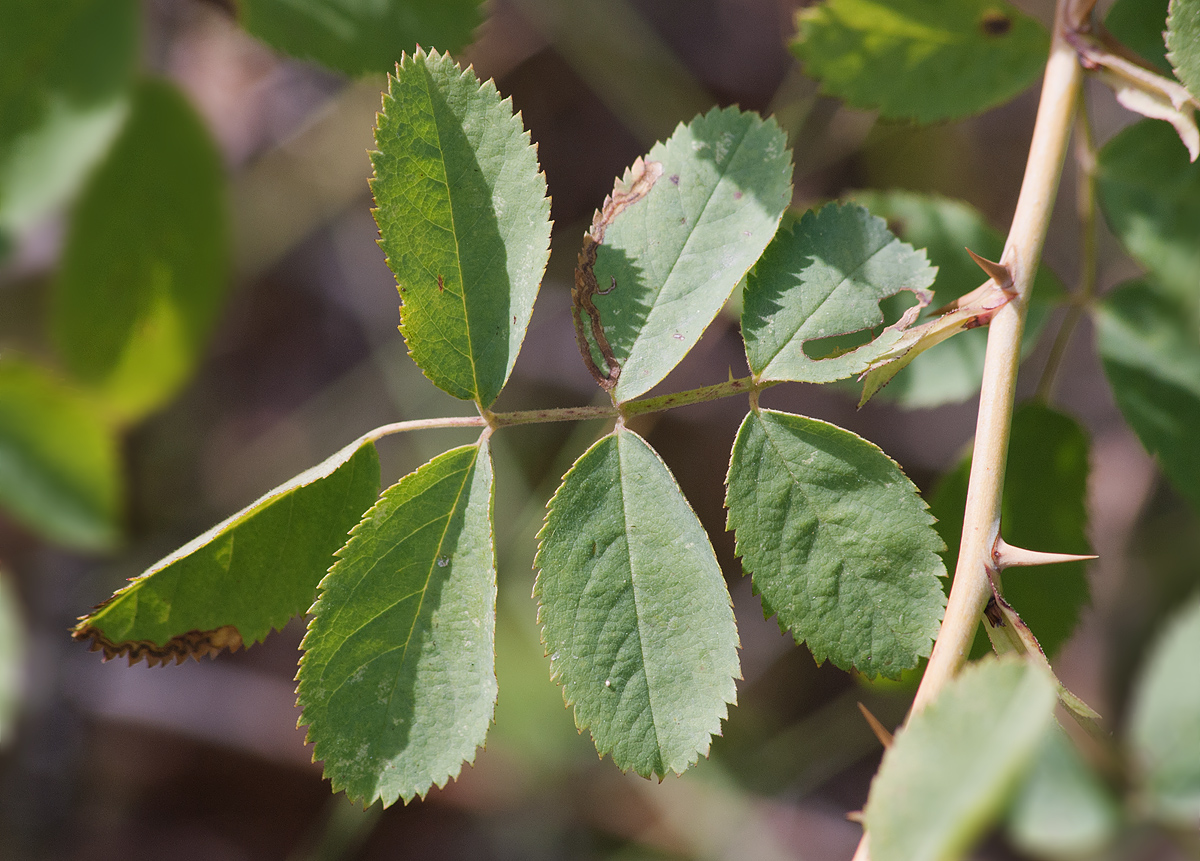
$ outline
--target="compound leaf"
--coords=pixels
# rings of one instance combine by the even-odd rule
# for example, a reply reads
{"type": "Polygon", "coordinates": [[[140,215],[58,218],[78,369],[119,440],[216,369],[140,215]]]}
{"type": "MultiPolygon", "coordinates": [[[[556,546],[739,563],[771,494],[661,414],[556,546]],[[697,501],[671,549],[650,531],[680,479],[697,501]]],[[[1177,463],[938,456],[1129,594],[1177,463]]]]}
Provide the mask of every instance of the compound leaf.
{"type": "Polygon", "coordinates": [[[1146,119],[1125,129],[1106,144],[1099,154],[1097,177],[1100,204],[1109,226],[1134,258],[1151,273],[1162,286],[1185,301],[1191,314],[1199,307],[1197,285],[1200,266],[1200,162],[1189,163],[1188,154],[1170,125],[1146,119]]]}
{"type": "Polygon", "coordinates": [[[646,776],[682,772],[707,750],[735,696],[738,639],[728,592],[707,535],[660,457],[635,433],[622,429],[598,441],[573,465],[550,503],[536,562],[539,571],[535,588],[552,675],[562,683],[567,704],[574,704],[577,726],[590,729],[599,753],[610,753],[618,766],[646,776]]]}
{"type": "Polygon", "coordinates": [[[681,124],[667,142],[654,145],[643,161],[659,175],[646,195],[603,224],[602,237],[594,236],[605,210],[598,213],[592,235],[598,242],[593,272],[600,291],[593,298],[621,372],[612,395],[623,402],[649,391],[669,373],[696,343],[744,275],[770,241],[790,201],[792,166],[785,135],[775,122],[735,108],[713,109],[685,126],[681,124]]]}
{"type": "Polygon", "coordinates": [[[1178,303],[1144,283],[1132,283],[1104,297],[1097,311],[1098,345],[1104,371],[1121,412],[1149,452],[1156,456],[1164,473],[1184,496],[1200,510],[1200,449],[1196,442],[1196,428],[1200,426],[1200,343],[1195,316],[1188,314],[1178,303]]]}
{"type": "Polygon", "coordinates": [[[1182,828],[1194,828],[1200,817],[1200,664],[1195,660],[1200,651],[1200,601],[1192,600],[1167,628],[1152,650],[1135,687],[1129,730],[1129,737],[1142,791],[1150,808],[1159,817],[1182,828]]]}
{"type": "Polygon", "coordinates": [[[917,309],[910,308],[900,322],[866,344],[850,349],[834,341],[835,337],[864,332],[885,323],[879,300],[910,290],[922,308],[932,296],[926,289],[935,281],[936,269],[930,266],[923,251],[917,251],[891,234],[884,221],[857,204],[832,204],[808,213],[790,230],[781,230],[749,275],[744,294],[742,326],[750,368],[759,379],[828,383],[863,371],[901,338],[917,309]],[[823,340],[837,346],[820,346],[823,340]]]}
{"type": "MultiPolygon", "coordinates": [[[[889,229],[902,240],[926,251],[938,274],[933,285],[938,306],[945,305],[978,287],[987,278],[965,251],[966,247],[990,260],[1000,259],[1005,238],[990,227],[979,212],[963,201],[905,191],[865,191],[853,193],[853,199],[887,221],[889,229]]],[[[979,390],[987,338],[987,328],[981,327],[958,334],[917,357],[877,395],[908,408],[927,408],[967,399],[979,390]]],[[[1044,265],[1037,270],[1022,342],[1023,354],[1032,349],[1055,302],[1062,297],[1063,287],[1055,275],[1044,265]]],[[[927,308],[916,321],[918,325],[933,317],[927,308]]]]}
{"type": "Polygon", "coordinates": [[[1020,660],[985,659],[964,669],[925,709],[915,714],[897,734],[873,781],[863,819],[871,844],[871,856],[879,861],[950,861],[961,857],[1002,811],[1005,802],[1031,764],[1038,747],[1054,723],[1055,688],[1043,671],[1020,660]]]}
{"type": "Polygon", "coordinates": [[[481,22],[480,0],[297,0],[242,0],[237,7],[243,25],[251,33],[282,52],[354,75],[390,72],[404,50],[411,50],[420,44],[435,46],[454,54],[472,41],[475,30],[481,22]]]}
{"type": "Polygon", "coordinates": [[[401,327],[413,359],[431,381],[455,397],[491,405],[509,376],[525,334],[548,255],[550,224],[545,178],[538,170],[535,150],[507,98],[502,101],[492,81],[481,84],[470,70],[462,71],[448,56],[418,52],[396,66],[376,129],[377,153],[373,151],[375,214],[388,264],[396,277],[402,302],[401,327]]]}
{"type": "Polygon", "coordinates": [[[94,404],[75,389],[36,366],[7,357],[0,362],[0,503],[17,519],[50,540],[82,551],[110,550],[118,541],[118,525],[122,486],[117,441],[111,429],[99,418],[94,404]]]}
{"type": "Polygon", "coordinates": [[[128,108],[128,93],[139,54],[140,4],[132,0],[65,0],[50,7],[35,0],[17,0],[4,4],[4,25],[0,29],[0,231],[19,231],[46,214],[76,190],[91,167],[110,145],[128,108]]]}
{"type": "Polygon", "coordinates": [[[300,666],[298,696],[315,759],[321,759],[334,788],[368,804],[380,798],[386,807],[399,797],[407,801],[456,775],[484,741],[495,704],[494,640],[496,584],[491,518],[492,466],[486,441],[445,452],[392,486],[364,516],[324,580],[302,648],[306,650],[300,666]]]}
{"type": "Polygon", "coordinates": [[[131,116],[108,157],[89,182],[75,212],[53,296],[51,326],[56,345],[72,375],[101,394],[109,407],[124,420],[135,420],[161,404],[190,376],[220,309],[224,295],[227,227],[221,159],[202,121],[173,84],[147,79],[135,91],[131,116]]]}
{"type": "Polygon", "coordinates": [[[946,573],[938,553],[943,547],[923,500],[898,465],[872,443],[832,424],[785,413],[762,410],[751,412],[740,427],[733,449],[727,482],[728,528],[736,530],[736,549],[763,600],[764,611],[809,647],[818,663],[828,658],[843,669],[855,668],[867,675],[895,678],[929,654],[946,604],[939,577],[946,573]]]}
{"type": "Polygon", "coordinates": [[[804,63],[808,75],[820,81],[824,92],[859,108],[877,109],[888,118],[911,118],[922,124],[971,115],[1004,103],[1034,83],[1042,71],[1050,47],[1046,31],[1037,21],[1000,0],[827,0],[797,13],[798,35],[790,47],[804,63]]]}
{"type": "MultiPolygon", "coordinates": [[[[1086,495],[1090,447],[1085,431],[1070,417],[1035,403],[1027,403],[1014,410],[1002,505],[1001,533],[1009,545],[1043,551],[1084,555],[1088,553],[1086,495]]],[[[1073,632],[1089,595],[1085,562],[1065,562],[1046,567],[1009,567],[1002,575],[1003,594],[1037,638],[1046,654],[1052,658],[1073,632]]],[[[945,557],[952,565],[958,554],[970,466],[969,456],[939,485],[930,502],[948,548],[945,557]]],[[[977,651],[988,651],[985,638],[977,651]]]]}
{"type": "Polygon", "coordinates": [[[92,650],[103,650],[106,659],[127,654],[131,664],[145,657],[150,665],[201,656],[258,642],[311,605],[318,584],[352,526],[376,498],[379,488],[379,462],[373,443],[356,441],[318,465],[305,471],[161,560],[81,620],[72,636],[92,642],[92,650]]]}
{"type": "Polygon", "coordinates": [[[1200,93],[1200,0],[1171,0],[1166,25],[1166,45],[1168,49],[1167,58],[1179,79],[1196,98],[1200,93]]]}

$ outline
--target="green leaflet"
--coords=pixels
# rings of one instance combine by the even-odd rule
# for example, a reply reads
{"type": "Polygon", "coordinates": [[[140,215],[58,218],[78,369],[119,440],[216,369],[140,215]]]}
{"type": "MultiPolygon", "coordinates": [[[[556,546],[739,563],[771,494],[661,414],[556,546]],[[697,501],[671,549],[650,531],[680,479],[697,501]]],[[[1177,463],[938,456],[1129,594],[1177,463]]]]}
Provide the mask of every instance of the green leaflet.
{"type": "Polygon", "coordinates": [[[50,5],[32,0],[9,0],[4,4],[3,25],[0,29],[0,231],[20,232],[70,196],[109,146],[127,111],[129,87],[139,54],[140,5],[134,0],[61,0],[50,5]]]}
{"type": "Polygon", "coordinates": [[[397,279],[401,300],[401,327],[413,359],[432,382],[456,397],[473,400],[485,407],[494,401],[509,376],[525,334],[548,255],[550,222],[544,175],[539,174],[535,151],[508,99],[502,100],[493,83],[480,84],[471,71],[461,71],[447,55],[418,53],[404,58],[391,77],[376,130],[377,152],[373,152],[375,212],[387,261],[397,279]]]}
{"type": "MultiPolygon", "coordinates": [[[[982,284],[988,278],[963,250],[969,248],[987,259],[999,260],[1005,238],[987,225],[981,214],[964,201],[905,191],[862,191],[853,193],[853,199],[887,221],[890,231],[915,247],[925,249],[932,264],[937,267],[934,305],[943,306],[982,284]]],[[[926,408],[963,400],[979,391],[987,334],[985,326],[960,333],[920,356],[878,393],[880,398],[911,408],[926,408]]],[[[1022,342],[1023,354],[1032,349],[1054,304],[1061,298],[1064,289],[1055,275],[1043,264],[1036,275],[1022,342]]],[[[928,308],[915,322],[919,324],[932,317],[928,308]]]]}
{"type": "Polygon", "coordinates": [[[1039,858],[1093,858],[1112,840],[1120,825],[1120,810],[1101,780],[1092,771],[1060,727],[1054,726],[1045,736],[1034,758],[1031,770],[1018,789],[1007,816],[1007,829],[1011,842],[1026,855],[1039,858]]]}
{"type": "Polygon", "coordinates": [[[790,47],[805,64],[806,73],[821,82],[822,91],[859,108],[878,109],[885,118],[911,118],[922,123],[967,116],[1004,103],[1034,83],[1040,75],[1049,50],[1048,35],[1039,23],[1001,0],[830,0],[801,10],[797,15],[798,34],[790,47]]]}
{"type": "Polygon", "coordinates": [[[491,517],[493,478],[488,444],[484,442],[447,451],[393,485],[362,518],[324,581],[303,646],[297,694],[316,760],[322,760],[334,788],[367,805],[380,798],[385,806],[400,798],[406,801],[448,781],[483,743],[495,704],[494,639],[496,586],[491,517]]]}
{"type": "Polygon", "coordinates": [[[130,118],[105,162],[90,181],[75,212],[59,276],[54,285],[51,324],[54,341],[68,368],[80,381],[97,391],[120,418],[132,422],[162,404],[191,374],[222,304],[225,288],[227,225],[221,159],[203,124],[180,92],[166,81],[146,80],[136,89],[130,118]]]}
{"type": "Polygon", "coordinates": [[[1097,178],[1100,204],[1110,228],[1133,257],[1156,277],[1162,286],[1186,302],[1190,313],[1200,316],[1200,213],[1200,161],[1189,164],[1187,152],[1170,124],[1145,120],[1125,129],[1106,144],[1098,155],[1097,178]]]}
{"type": "MultiPolygon", "coordinates": [[[[1008,544],[1033,550],[1088,555],[1086,497],[1089,449],[1086,432],[1071,418],[1034,402],[1016,408],[1012,422],[1002,507],[1001,532],[1008,544]]],[[[1001,576],[1002,592],[1039,641],[1046,654],[1052,659],[1074,630],[1089,596],[1085,562],[1067,562],[1044,567],[1008,568],[1001,576]]],[[[945,477],[931,498],[931,508],[948,547],[945,557],[952,567],[958,555],[970,466],[970,456],[945,477]]],[[[991,650],[981,633],[975,654],[991,650]]]]}
{"type": "Polygon", "coordinates": [[[943,548],[925,504],[899,466],[873,444],[832,424],[785,413],[762,410],[747,415],[734,443],[727,481],[728,528],[736,530],[737,549],[768,614],[776,614],[779,625],[807,644],[818,664],[827,658],[843,669],[855,668],[866,675],[895,678],[929,654],[946,604],[939,577],[946,573],[937,552],[943,548]]]}
{"type": "Polygon", "coordinates": [[[20,610],[20,604],[7,573],[0,569],[0,750],[9,742],[14,719],[17,713],[22,690],[22,665],[26,649],[25,633],[20,610]]]}
{"type": "Polygon", "coordinates": [[[258,642],[309,606],[337,548],[342,545],[348,532],[379,493],[379,464],[374,444],[359,440],[287,482],[161,560],[81,620],[73,632],[76,639],[89,640],[109,658],[127,654],[131,663],[145,657],[150,665],[199,656],[258,642]]]}
{"type": "Polygon", "coordinates": [[[706,533],[658,455],[634,432],[619,430],[595,443],[572,467],[550,503],[535,564],[540,569],[534,589],[553,676],[563,685],[565,702],[574,705],[577,726],[590,729],[600,754],[610,753],[618,767],[647,776],[682,772],[707,750],[736,696],[734,679],[739,676],[738,639],[728,591],[706,533]]]}
{"type": "Polygon", "coordinates": [[[808,213],[790,230],[781,230],[748,276],[741,322],[750,368],[760,380],[830,382],[862,372],[902,336],[905,322],[889,328],[869,343],[846,352],[842,345],[822,347],[821,340],[872,330],[885,321],[878,302],[903,291],[912,291],[921,305],[928,304],[936,270],[928,264],[925,253],[897,240],[888,230],[884,221],[857,204],[832,204],[808,213]]]}
{"type": "Polygon", "coordinates": [[[1200,0],[1171,0],[1167,19],[1166,44],[1168,51],[1167,57],[1177,77],[1188,89],[1194,97],[1200,97],[1200,0]]]}
{"type": "Polygon", "coordinates": [[[1169,0],[1118,0],[1110,8],[1104,19],[1104,25],[1118,41],[1148,61],[1162,73],[1170,75],[1173,71],[1165,56],[1164,28],[1168,12],[1169,0]]]}
{"type": "Polygon", "coordinates": [[[1097,308],[1098,346],[1104,369],[1120,411],[1175,487],[1200,511],[1200,448],[1197,444],[1196,430],[1200,425],[1200,335],[1195,317],[1183,309],[1177,302],[1155,290],[1150,284],[1138,282],[1123,286],[1105,297],[1097,308]]]}
{"type": "Polygon", "coordinates": [[[1134,691],[1129,730],[1129,738],[1145,801],[1156,816],[1166,822],[1194,830],[1200,818],[1200,661],[1200,600],[1193,599],[1168,627],[1150,653],[1134,691]]]}
{"type": "Polygon", "coordinates": [[[735,108],[713,109],[684,126],[680,125],[667,142],[654,145],[644,162],[661,164],[661,173],[647,194],[609,223],[597,250],[594,271],[601,293],[593,298],[622,371],[612,395],[621,403],[647,392],[665,378],[695,344],[773,236],[791,199],[792,164],[785,136],[774,121],[735,108]]]}
{"type": "Polygon", "coordinates": [[[0,504],[20,521],[53,542],[84,551],[110,550],[118,541],[120,504],[123,491],[116,439],[111,429],[101,420],[93,403],[67,384],[34,365],[6,357],[0,360],[0,504]]]}
{"type": "Polygon", "coordinates": [[[237,7],[243,24],[248,31],[282,52],[353,75],[391,72],[403,52],[420,45],[435,46],[447,52],[456,53],[473,40],[474,32],[482,20],[479,0],[300,0],[241,0],[237,7]]]}
{"type": "Polygon", "coordinates": [[[964,669],[923,711],[913,715],[896,736],[872,784],[863,819],[875,861],[948,861],[959,858],[999,815],[1006,801],[1030,765],[1041,741],[1054,722],[1055,687],[1047,675],[1023,661],[987,658],[964,669]]]}

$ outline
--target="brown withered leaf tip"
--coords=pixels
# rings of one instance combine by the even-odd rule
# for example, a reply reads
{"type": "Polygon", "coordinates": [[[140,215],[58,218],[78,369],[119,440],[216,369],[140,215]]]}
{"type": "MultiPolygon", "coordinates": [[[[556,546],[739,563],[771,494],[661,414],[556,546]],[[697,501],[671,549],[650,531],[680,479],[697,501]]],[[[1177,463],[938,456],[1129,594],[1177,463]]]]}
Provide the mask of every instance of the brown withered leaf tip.
{"type": "Polygon", "coordinates": [[[197,661],[204,656],[215,656],[224,649],[235,651],[243,646],[243,641],[240,633],[234,625],[226,625],[210,631],[193,630],[172,638],[162,645],[147,641],[131,641],[113,642],[98,629],[81,623],[72,633],[73,639],[90,642],[89,651],[102,651],[104,661],[127,655],[130,666],[145,658],[148,666],[168,665],[173,658],[177,665],[183,663],[186,658],[191,657],[197,661]]]}
{"type": "Polygon", "coordinates": [[[616,288],[615,280],[607,290],[600,291],[593,271],[597,255],[597,248],[603,241],[606,229],[623,210],[645,197],[663,172],[663,164],[638,157],[622,178],[615,183],[613,192],[606,198],[602,207],[596,211],[590,230],[584,237],[582,249],[578,255],[574,286],[572,292],[572,310],[578,346],[588,370],[605,391],[611,391],[619,378],[621,367],[613,352],[605,334],[599,312],[593,301],[594,295],[604,295],[616,288]],[[602,371],[594,361],[585,331],[584,314],[589,319],[591,335],[607,366],[607,371],[602,371]]]}

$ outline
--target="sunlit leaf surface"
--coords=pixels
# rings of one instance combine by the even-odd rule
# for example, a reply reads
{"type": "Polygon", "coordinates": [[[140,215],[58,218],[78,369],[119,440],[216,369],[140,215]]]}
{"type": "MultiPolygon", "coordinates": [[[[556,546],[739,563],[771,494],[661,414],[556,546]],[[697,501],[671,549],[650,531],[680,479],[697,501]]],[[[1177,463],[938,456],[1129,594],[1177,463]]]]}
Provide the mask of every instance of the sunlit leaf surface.
{"type": "Polygon", "coordinates": [[[491,405],[509,376],[524,338],[548,255],[550,223],[544,176],[538,172],[536,153],[509,100],[502,100],[492,81],[481,84],[470,70],[462,71],[447,55],[418,53],[403,60],[390,79],[376,131],[377,152],[373,152],[375,214],[388,264],[396,277],[402,303],[400,324],[413,359],[436,385],[456,397],[491,405]]]}
{"type": "Polygon", "coordinates": [[[791,47],[805,64],[806,73],[821,82],[823,91],[859,108],[878,109],[884,117],[911,118],[923,123],[972,115],[1005,102],[1036,82],[1050,48],[1047,33],[1037,21],[1001,0],[828,0],[802,9],[797,16],[798,34],[791,47]]]}

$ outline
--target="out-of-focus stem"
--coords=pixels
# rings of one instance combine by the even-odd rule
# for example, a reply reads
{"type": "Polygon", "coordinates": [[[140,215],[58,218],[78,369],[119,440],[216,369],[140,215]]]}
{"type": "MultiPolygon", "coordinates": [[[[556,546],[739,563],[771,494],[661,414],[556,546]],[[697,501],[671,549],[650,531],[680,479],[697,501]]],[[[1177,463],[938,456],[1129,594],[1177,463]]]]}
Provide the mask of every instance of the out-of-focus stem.
{"type": "Polygon", "coordinates": [[[1052,396],[1054,383],[1072,334],[1083,314],[1095,298],[1097,282],[1097,220],[1096,191],[1096,153],[1085,104],[1082,99],[1076,114],[1075,131],[1075,161],[1077,169],[1077,212],[1080,222],[1080,252],[1081,264],[1078,287],[1072,297],[1049,353],[1036,393],[1037,400],[1048,402],[1052,396]]]}

